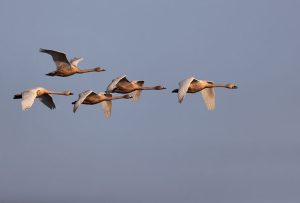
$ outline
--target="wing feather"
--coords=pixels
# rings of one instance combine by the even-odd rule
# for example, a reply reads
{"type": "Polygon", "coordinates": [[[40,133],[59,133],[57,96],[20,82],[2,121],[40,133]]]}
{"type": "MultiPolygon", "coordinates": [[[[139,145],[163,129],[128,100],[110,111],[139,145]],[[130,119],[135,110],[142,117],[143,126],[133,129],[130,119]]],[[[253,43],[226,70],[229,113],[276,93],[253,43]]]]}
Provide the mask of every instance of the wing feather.
{"type": "Polygon", "coordinates": [[[142,91],[143,90],[136,90],[132,92],[132,100],[134,101],[138,101],[141,95],[142,91]]]}
{"type": "Polygon", "coordinates": [[[21,104],[23,112],[24,111],[30,108],[34,102],[34,101],[37,96],[37,91],[36,89],[32,89],[30,90],[29,90],[22,92],[22,99],[21,104]]]}
{"type": "Polygon", "coordinates": [[[46,53],[52,56],[54,62],[55,62],[57,69],[66,68],[70,68],[71,66],[71,65],[67,58],[65,53],[60,52],[52,50],[42,49],[41,47],[40,52],[45,53],[46,53]]]}
{"type": "Polygon", "coordinates": [[[71,65],[76,66],[77,67],[79,63],[84,59],[82,58],[78,58],[76,57],[70,60],[71,65]]]}
{"type": "Polygon", "coordinates": [[[193,77],[189,77],[191,78],[188,78],[180,82],[179,83],[178,98],[179,103],[183,103],[182,102],[185,96],[192,81],[196,79],[193,77]]]}
{"type": "Polygon", "coordinates": [[[91,90],[87,90],[79,94],[79,98],[78,99],[75,103],[73,109],[74,114],[76,111],[85,99],[86,97],[92,93],[94,92],[91,90]]]}
{"type": "Polygon", "coordinates": [[[214,88],[206,88],[201,91],[202,97],[206,106],[208,110],[213,111],[215,107],[215,93],[214,88]]]}
{"type": "Polygon", "coordinates": [[[107,92],[109,93],[114,92],[112,91],[116,88],[117,84],[122,80],[125,81],[127,80],[129,82],[126,78],[126,75],[122,75],[124,76],[120,76],[116,78],[113,80],[112,81],[108,86],[107,88],[107,92]]]}
{"type": "MultiPolygon", "coordinates": [[[[138,101],[141,95],[142,91],[143,90],[136,90],[132,92],[132,96],[134,97],[132,97],[133,101],[138,101]]],[[[134,83],[142,87],[144,85],[144,81],[131,81],[134,83]]]]}
{"type": "Polygon", "coordinates": [[[49,108],[51,109],[55,109],[56,107],[54,102],[53,101],[52,97],[48,94],[43,94],[43,95],[39,97],[40,101],[49,108]]]}
{"type": "Polygon", "coordinates": [[[107,118],[111,117],[112,105],[112,101],[110,100],[108,101],[104,101],[100,103],[102,106],[103,111],[106,118],[107,118]]]}

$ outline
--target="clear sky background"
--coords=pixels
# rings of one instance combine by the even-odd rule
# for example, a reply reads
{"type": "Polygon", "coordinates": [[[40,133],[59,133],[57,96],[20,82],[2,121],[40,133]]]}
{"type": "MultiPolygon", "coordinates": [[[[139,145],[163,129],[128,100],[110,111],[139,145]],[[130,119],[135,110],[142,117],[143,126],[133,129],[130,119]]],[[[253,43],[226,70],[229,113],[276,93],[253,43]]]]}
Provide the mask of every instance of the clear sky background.
{"type": "Polygon", "coordinates": [[[300,202],[300,169],[299,102],[300,2],[295,0],[253,0],[249,1],[231,0],[176,1],[166,0],[143,1],[139,0],[75,1],[29,1],[0,0],[0,70],[1,100],[0,119],[1,126],[0,145],[0,202],[50,202],[75,203],[79,202],[166,203],[198,202],[213,203],[293,203],[300,202]],[[140,101],[121,100],[113,102],[113,110],[111,119],[105,119],[100,105],[88,106],[82,105],[74,115],[71,102],[77,99],[79,93],[88,89],[103,91],[112,79],[125,73],[130,80],[145,80],[145,85],[164,85],[168,90],[143,92],[140,101]],[[235,82],[240,88],[236,90],[216,89],[216,108],[214,112],[207,111],[200,94],[188,95],[182,104],[178,104],[176,95],[170,92],[177,87],[179,81],[190,76],[220,82],[235,82]],[[38,52],[39,48],[55,49],[66,52],[69,58],[76,56],[86,59],[80,64],[83,69],[102,65],[107,72],[76,75],[66,78],[44,76],[56,67],[50,56],[38,52]],[[57,108],[51,111],[37,101],[28,112],[21,112],[20,100],[12,100],[14,94],[35,86],[42,86],[54,90],[71,90],[76,94],[70,97],[54,96],[57,108]]]}

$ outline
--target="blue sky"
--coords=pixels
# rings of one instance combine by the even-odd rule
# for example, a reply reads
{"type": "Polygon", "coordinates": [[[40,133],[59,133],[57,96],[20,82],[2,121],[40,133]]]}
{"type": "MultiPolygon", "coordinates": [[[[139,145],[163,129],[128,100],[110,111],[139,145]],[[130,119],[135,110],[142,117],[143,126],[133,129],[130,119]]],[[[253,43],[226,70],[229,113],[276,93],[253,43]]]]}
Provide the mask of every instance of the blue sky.
{"type": "Polygon", "coordinates": [[[9,202],[152,202],[217,202],[232,203],[299,202],[300,170],[299,107],[300,97],[298,91],[300,33],[299,18],[299,2],[290,0],[216,1],[136,1],[56,1],[12,1],[4,0],[0,2],[1,43],[0,80],[1,90],[0,183],[0,201],[9,202]],[[112,117],[106,120],[99,105],[82,106],[74,115],[71,102],[77,99],[77,94],[88,89],[103,91],[112,79],[125,73],[132,80],[144,80],[146,85],[165,85],[167,90],[143,92],[140,101],[114,101],[112,117]],[[216,89],[216,108],[213,113],[206,110],[200,94],[188,95],[182,104],[178,104],[176,96],[170,92],[178,86],[179,81],[189,76],[226,83],[233,82],[239,86],[238,90],[216,89]],[[66,78],[44,76],[56,67],[49,56],[38,52],[39,48],[55,49],[66,52],[69,58],[76,56],[86,59],[80,64],[82,68],[101,66],[106,68],[107,72],[76,75],[66,78]],[[14,94],[37,85],[56,90],[71,90],[76,94],[70,97],[54,96],[57,108],[51,111],[37,101],[28,112],[21,112],[20,101],[11,99],[14,94]]]}

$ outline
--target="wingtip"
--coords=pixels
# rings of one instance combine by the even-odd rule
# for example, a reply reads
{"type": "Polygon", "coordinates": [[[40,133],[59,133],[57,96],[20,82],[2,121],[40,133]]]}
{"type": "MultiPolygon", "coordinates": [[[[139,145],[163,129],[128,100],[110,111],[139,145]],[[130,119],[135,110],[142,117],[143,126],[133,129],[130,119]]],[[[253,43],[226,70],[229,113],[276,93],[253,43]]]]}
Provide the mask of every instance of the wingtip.
{"type": "Polygon", "coordinates": [[[210,106],[207,106],[207,109],[210,111],[214,111],[215,107],[214,105],[210,106]]]}
{"type": "Polygon", "coordinates": [[[74,105],[73,110],[74,115],[75,114],[78,108],[77,109],[74,105]]]}
{"type": "Polygon", "coordinates": [[[104,112],[104,116],[107,120],[108,119],[111,117],[111,112],[104,112]]]}

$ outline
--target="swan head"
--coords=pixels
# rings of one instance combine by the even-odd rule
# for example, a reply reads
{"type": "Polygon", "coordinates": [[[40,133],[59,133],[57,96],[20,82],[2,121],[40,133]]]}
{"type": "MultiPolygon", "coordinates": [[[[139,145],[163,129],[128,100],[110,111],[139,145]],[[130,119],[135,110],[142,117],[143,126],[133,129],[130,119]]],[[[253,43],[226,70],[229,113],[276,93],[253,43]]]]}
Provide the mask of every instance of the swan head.
{"type": "Polygon", "coordinates": [[[237,89],[238,88],[235,84],[229,83],[231,84],[226,84],[226,88],[233,89],[237,89]]]}
{"type": "Polygon", "coordinates": [[[166,89],[166,87],[162,86],[155,86],[154,89],[157,90],[161,90],[166,89]]]}
{"type": "Polygon", "coordinates": [[[96,67],[94,70],[95,72],[99,72],[106,71],[105,69],[100,67],[96,67]]]}
{"type": "Polygon", "coordinates": [[[73,93],[69,91],[64,91],[64,93],[63,91],[64,95],[68,96],[73,95],[73,93]]]}

